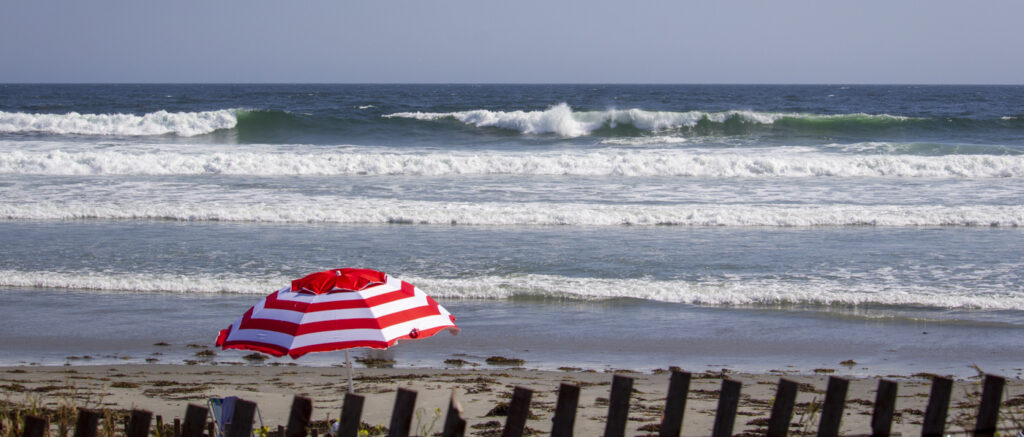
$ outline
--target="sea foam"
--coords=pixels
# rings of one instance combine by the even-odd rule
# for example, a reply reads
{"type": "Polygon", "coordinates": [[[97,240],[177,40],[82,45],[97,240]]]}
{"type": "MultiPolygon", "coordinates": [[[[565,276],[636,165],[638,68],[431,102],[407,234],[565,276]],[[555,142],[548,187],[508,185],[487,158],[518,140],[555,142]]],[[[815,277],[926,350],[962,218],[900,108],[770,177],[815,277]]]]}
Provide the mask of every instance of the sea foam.
{"type": "Polygon", "coordinates": [[[303,197],[299,199],[254,200],[250,202],[222,199],[187,202],[171,201],[38,201],[30,203],[0,203],[0,219],[15,220],[155,220],[289,223],[457,225],[492,226],[765,226],[774,227],[859,226],[907,227],[912,226],[962,226],[1015,227],[1024,226],[1024,205],[982,205],[960,206],[928,205],[852,205],[848,204],[800,205],[714,205],[698,204],[674,205],[563,203],[545,202],[444,202],[401,200],[374,198],[349,198],[342,201],[336,198],[303,197]],[[339,202],[345,203],[346,208],[337,208],[339,202]]]}
{"type": "Polygon", "coordinates": [[[656,149],[638,150],[629,148],[527,153],[493,152],[428,152],[353,150],[345,152],[270,152],[248,151],[208,153],[184,153],[169,151],[142,152],[129,150],[0,150],[0,174],[47,175],[213,175],[295,176],[398,175],[434,176],[483,175],[515,175],[732,178],[741,177],[786,177],[989,178],[1024,178],[1024,156],[970,155],[923,156],[874,154],[864,155],[822,153],[804,150],[714,151],[687,149],[656,149]]]}
{"type": "Polygon", "coordinates": [[[238,122],[235,109],[198,112],[174,112],[160,111],[139,115],[121,113],[103,114],[82,114],[75,112],[60,114],[9,112],[0,111],[0,132],[9,133],[47,133],[51,134],[141,136],[148,136],[172,134],[180,136],[193,136],[211,133],[217,130],[234,128],[238,122]]]}
{"type": "MultiPolygon", "coordinates": [[[[884,277],[852,282],[835,279],[826,275],[802,278],[798,281],[755,277],[713,277],[672,280],[652,280],[641,278],[599,278],[533,274],[504,276],[475,276],[471,278],[444,278],[403,275],[402,279],[414,284],[436,298],[505,300],[519,296],[535,296],[583,300],[638,299],[666,302],[718,306],[808,305],[815,306],[847,306],[880,305],[903,307],[986,310],[1024,310],[1024,293],[1012,290],[946,287],[922,287],[889,282],[884,277]]],[[[0,286],[124,292],[141,292],[269,294],[290,281],[286,276],[259,276],[239,275],[235,273],[178,275],[174,274],[81,271],[65,272],[0,270],[0,286]]]]}

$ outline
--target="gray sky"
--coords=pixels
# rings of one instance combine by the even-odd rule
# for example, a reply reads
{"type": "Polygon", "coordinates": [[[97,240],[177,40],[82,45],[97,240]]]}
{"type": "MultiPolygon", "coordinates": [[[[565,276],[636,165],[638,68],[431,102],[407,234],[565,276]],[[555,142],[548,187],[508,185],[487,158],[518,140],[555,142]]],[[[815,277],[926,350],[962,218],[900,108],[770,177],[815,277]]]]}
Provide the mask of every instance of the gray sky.
{"type": "Polygon", "coordinates": [[[2,0],[0,14],[0,82],[306,82],[725,83],[1024,83],[1024,1],[696,1],[528,1],[216,0],[55,0],[2,0]]]}

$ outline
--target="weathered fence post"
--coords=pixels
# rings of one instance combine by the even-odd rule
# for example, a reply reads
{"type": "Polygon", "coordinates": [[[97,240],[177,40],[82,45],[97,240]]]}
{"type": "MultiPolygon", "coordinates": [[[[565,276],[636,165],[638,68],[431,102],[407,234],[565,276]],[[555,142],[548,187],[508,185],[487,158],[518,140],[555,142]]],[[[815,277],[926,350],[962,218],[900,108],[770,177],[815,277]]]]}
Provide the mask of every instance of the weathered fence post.
{"type": "Polygon", "coordinates": [[[465,432],[466,424],[466,420],[461,417],[463,410],[461,404],[457,399],[455,390],[453,387],[442,433],[442,437],[463,437],[465,432]]]}
{"type": "Polygon", "coordinates": [[[984,385],[974,433],[975,437],[993,437],[995,433],[998,420],[998,414],[1003,390],[1005,383],[1005,379],[999,376],[986,374],[984,381],[984,385]]]}
{"type": "Polygon", "coordinates": [[[304,437],[306,433],[307,428],[313,408],[311,399],[299,396],[294,396],[287,425],[285,437],[304,437]]]}
{"type": "Polygon", "coordinates": [[[173,425],[172,429],[173,437],[181,437],[181,421],[180,419],[176,417],[173,421],[173,425]]]}
{"type": "Polygon", "coordinates": [[[789,429],[798,388],[798,383],[783,378],[779,380],[776,393],[775,400],[773,404],[767,430],[767,437],[785,437],[789,429]]]}
{"type": "Polygon", "coordinates": [[[345,395],[343,408],[340,418],[338,437],[358,437],[361,420],[361,416],[365,399],[363,396],[352,393],[346,393],[345,395]]]}
{"type": "Polygon", "coordinates": [[[47,420],[44,418],[33,416],[25,416],[22,437],[43,437],[49,427],[47,420]]]}
{"type": "Polygon", "coordinates": [[[933,379],[928,405],[926,409],[922,430],[922,437],[940,437],[943,435],[952,388],[952,379],[936,376],[933,379]]]}
{"type": "Polygon", "coordinates": [[[897,397],[898,383],[883,379],[879,381],[871,423],[872,433],[872,437],[888,437],[891,433],[891,426],[897,397]]]}
{"type": "Polygon", "coordinates": [[[848,379],[837,377],[830,377],[827,388],[824,402],[822,407],[821,418],[817,435],[819,437],[838,437],[849,383],[848,379]]]}
{"type": "Polygon", "coordinates": [[[148,437],[152,415],[151,411],[141,410],[133,410],[131,413],[126,434],[127,437],[148,437]]]}
{"type": "MultiPolygon", "coordinates": [[[[185,417],[180,437],[203,437],[203,425],[207,422],[208,408],[193,404],[189,404],[186,409],[185,417]]],[[[210,437],[216,437],[211,432],[210,437]]]]}
{"type": "Polygon", "coordinates": [[[611,389],[609,407],[604,437],[624,437],[626,425],[628,420],[629,402],[634,380],[630,377],[616,374],[614,375],[611,389]]]}
{"type": "Polygon", "coordinates": [[[388,437],[408,437],[410,431],[412,418],[414,411],[415,403],[417,395],[416,391],[400,388],[397,392],[388,434],[388,437]]]}
{"type": "Polygon", "coordinates": [[[660,437],[678,437],[681,433],[683,420],[691,377],[690,372],[673,371],[670,380],[668,392],[666,399],[663,418],[659,431],[660,437]]]}
{"type": "Polygon", "coordinates": [[[578,385],[562,383],[560,386],[556,407],[552,421],[553,421],[551,437],[572,437],[580,390],[578,385]]]}
{"type": "Polygon", "coordinates": [[[226,432],[226,437],[251,437],[254,415],[255,417],[256,404],[242,399],[237,399],[230,424],[226,432]]]}
{"type": "Polygon", "coordinates": [[[502,437],[520,437],[524,434],[525,425],[529,415],[529,406],[532,396],[532,390],[518,386],[514,388],[513,395],[509,405],[509,410],[505,426],[502,433],[502,437]]]}
{"type": "Polygon", "coordinates": [[[78,410],[78,416],[74,433],[74,437],[95,437],[97,433],[97,429],[99,416],[97,412],[80,407],[78,410]]]}
{"type": "Polygon", "coordinates": [[[285,427],[282,425],[278,425],[277,430],[277,437],[284,437],[285,435],[285,427]]]}
{"type": "Polygon", "coordinates": [[[738,381],[729,379],[723,379],[720,392],[720,396],[712,433],[712,437],[731,437],[739,402],[741,388],[742,384],[738,381]]]}
{"type": "Polygon", "coordinates": [[[164,430],[164,425],[162,415],[156,415],[155,420],[156,418],[156,433],[161,436],[164,430]]]}

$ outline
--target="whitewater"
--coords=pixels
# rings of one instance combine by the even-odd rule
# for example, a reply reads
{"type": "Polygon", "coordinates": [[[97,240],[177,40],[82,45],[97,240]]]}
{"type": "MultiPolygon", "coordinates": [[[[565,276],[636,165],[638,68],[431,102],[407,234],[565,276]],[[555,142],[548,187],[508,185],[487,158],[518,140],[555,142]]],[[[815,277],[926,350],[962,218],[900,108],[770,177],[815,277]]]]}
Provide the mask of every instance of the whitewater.
{"type": "MultiPolygon", "coordinates": [[[[724,277],[708,277],[695,280],[671,280],[582,278],[548,275],[478,276],[471,279],[403,276],[402,280],[413,283],[433,297],[460,299],[506,300],[514,298],[539,298],[590,301],[605,301],[617,299],[632,299],[700,305],[744,306],[800,305],[853,307],[867,305],[912,306],[925,308],[979,310],[1024,310],[1024,293],[998,289],[962,290],[944,288],[900,287],[893,281],[888,292],[881,293],[876,289],[827,276],[807,278],[803,281],[769,280],[760,278],[724,277]]],[[[0,270],[0,286],[82,290],[100,290],[130,292],[159,292],[193,294],[230,294],[266,295],[291,282],[288,277],[278,276],[240,278],[228,273],[217,274],[185,275],[82,272],[18,271],[0,270]]],[[[999,267],[1006,270],[1024,267],[1019,263],[999,267]]]]}
{"type": "Polygon", "coordinates": [[[577,151],[552,151],[532,153],[483,151],[475,152],[456,151],[450,152],[395,150],[349,146],[338,152],[227,151],[211,153],[198,151],[215,147],[193,146],[197,151],[121,151],[105,147],[101,150],[80,150],[47,147],[48,150],[33,151],[9,143],[0,147],[0,174],[55,175],[266,175],[284,176],[412,175],[437,177],[467,175],[546,175],[640,177],[663,176],[706,178],[765,177],[796,178],[819,177],[970,178],[1024,178],[1024,156],[962,155],[933,156],[825,153],[804,148],[752,149],[651,148],[640,150],[606,148],[577,151]]]}
{"type": "Polygon", "coordinates": [[[211,133],[217,130],[234,128],[237,123],[236,110],[226,110],[195,112],[169,112],[161,111],[139,115],[122,113],[102,114],[82,114],[75,112],[63,114],[47,114],[0,111],[0,132],[11,133],[41,133],[56,134],[149,136],[171,134],[183,136],[193,136],[211,133]]]}

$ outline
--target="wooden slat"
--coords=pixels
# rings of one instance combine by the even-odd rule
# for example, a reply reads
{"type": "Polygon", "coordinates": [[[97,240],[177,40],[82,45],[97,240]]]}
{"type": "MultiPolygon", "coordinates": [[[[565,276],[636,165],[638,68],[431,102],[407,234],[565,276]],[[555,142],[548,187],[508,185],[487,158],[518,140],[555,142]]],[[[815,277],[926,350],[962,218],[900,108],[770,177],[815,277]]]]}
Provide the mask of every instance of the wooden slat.
{"type": "Polygon", "coordinates": [[[207,420],[208,408],[193,404],[189,404],[186,409],[185,418],[183,423],[180,437],[203,437],[203,427],[207,420]]]}
{"type": "Polygon", "coordinates": [[[731,437],[739,402],[741,388],[742,384],[738,381],[723,378],[720,394],[714,425],[712,433],[712,437],[731,437]]]}
{"type": "Polygon", "coordinates": [[[22,437],[43,437],[48,428],[48,421],[44,418],[33,416],[25,416],[23,430],[22,437]]]}
{"type": "Polygon", "coordinates": [[[933,379],[928,405],[926,409],[922,430],[922,437],[940,437],[943,435],[952,388],[952,379],[936,376],[933,379]]]}
{"type": "Polygon", "coordinates": [[[238,399],[235,404],[234,410],[232,414],[231,422],[226,431],[226,437],[251,437],[253,422],[255,416],[256,404],[242,399],[238,399]]]}
{"type": "Polygon", "coordinates": [[[502,437],[522,437],[525,427],[529,414],[529,406],[532,396],[532,390],[522,387],[514,387],[513,395],[509,407],[509,411],[505,426],[502,433],[502,437]]]}
{"type": "Polygon", "coordinates": [[[153,414],[149,411],[143,410],[133,410],[131,413],[126,434],[127,437],[148,437],[153,414]]]}
{"type": "Polygon", "coordinates": [[[173,437],[181,437],[181,427],[182,423],[180,419],[176,417],[173,421],[173,426],[172,430],[173,434],[173,437]]]}
{"type": "Polygon", "coordinates": [[[677,371],[673,371],[671,377],[668,392],[666,399],[663,418],[659,432],[660,437],[679,437],[681,433],[683,420],[691,377],[690,372],[677,371]]]}
{"type": "Polygon", "coordinates": [[[308,398],[294,395],[286,430],[286,437],[304,437],[309,423],[313,408],[312,400],[308,398]]]}
{"type": "Polygon", "coordinates": [[[463,411],[461,405],[456,396],[455,390],[453,387],[442,433],[442,437],[463,437],[465,432],[466,424],[466,420],[461,417],[463,411]]]}
{"type": "Polygon", "coordinates": [[[277,437],[285,437],[285,427],[282,425],[278,425],[277,430],[277,437]]]}
{"type": "Polygon", "coordinates": [[[417,392],[403,388],[399,388],[396,394],[396,398],[393,410],[392,417],[388,434],[389,437],[408,437],[410,430],[412,417],[413,417],[417,392]]]}
{"type": "Polygon", "coordinates": [[[826,391],[826,395],[822,409],[818,432],[818,437],[838,437],[849,384],[849,380],[838,377],[830,377],[826,391]]]}
{"type": "Polygon", "coordinates": [[[778,384],[775,398],[770,415],[767,433],[767,437],[784,437],[787,435],[791,422],[794,405],[798,390],[798,383],[787,379],[780,379],[778,384]]]}
{"type": "Polygon", "coordinates": [[[883,379],[879,381],[871,423],[872,433],[872,437],[888,437],[891,433],[891,426],[897,398],[898,384],[893,381],[883,379]]]}
{"type": "Polygon", "coordinates": [[[609,407],[604,437],[624,437],[626,425],[628,420],[629,402],[633,384],[633,378],[621,375],[614,375],[611,390],[609,407]]]}
{"type": "Polygon", "coordinates": [[[560,387],[555,411],[554,413],[551,437],[572,437],[573,431],[579,399],[580,389],[579,385],[562,383],[560,387]]]}
{"type": "Polygon", "coordinates": [[[82,408],[78,408],[78,415],[74,433],[74,437],[96,437],[98,422],[100,416],[98,412],[82,408]]]}
{"type": "Polygon", "coordinates": [[[352,393],[346,393],[339,426],[339,437],[358,437],[358,435],[365,398],[363,396],[352,393]]]}
{"type": "Polygon", "coordinates": [[[986,375],[975,428],[975,437],[992,437],[995,435],[1001,399],[1005,383],[1005,379],[995,375],[986,375]]]}

